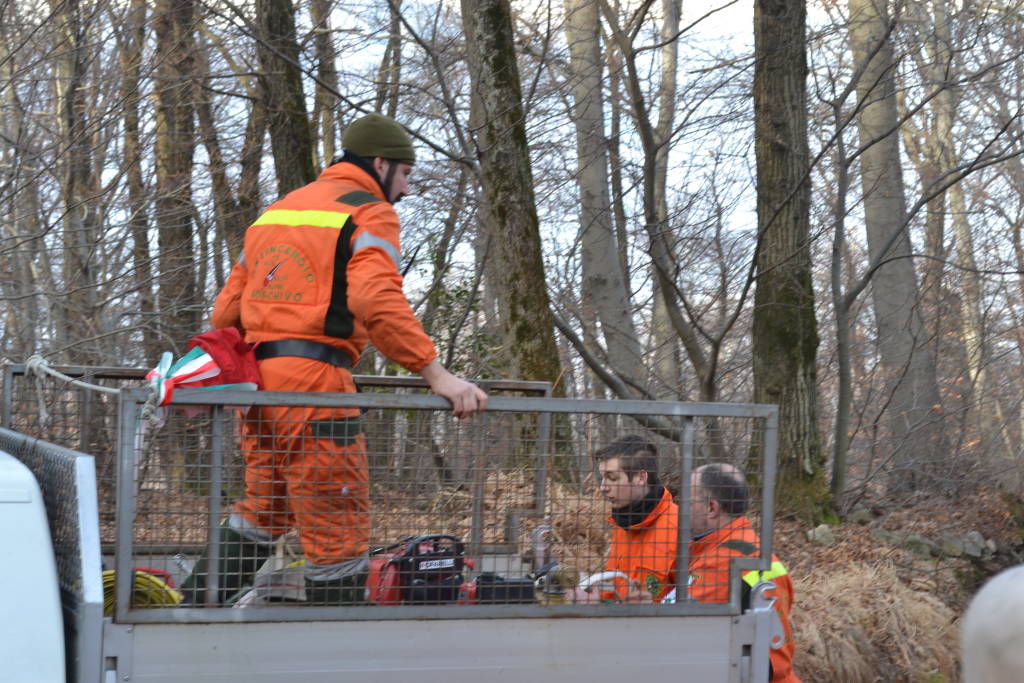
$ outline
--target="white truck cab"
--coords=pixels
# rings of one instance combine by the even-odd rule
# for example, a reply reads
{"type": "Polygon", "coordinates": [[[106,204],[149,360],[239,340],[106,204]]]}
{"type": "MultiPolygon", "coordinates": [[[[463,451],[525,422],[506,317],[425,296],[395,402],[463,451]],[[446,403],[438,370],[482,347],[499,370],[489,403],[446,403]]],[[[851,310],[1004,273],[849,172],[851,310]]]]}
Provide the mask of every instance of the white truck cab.
{"type": "Polygon", "coordinates": [[[64,683],[66,679],[63,620],[56,563],[44,502],[36,479],[27,467],[8,453],[0,451],[0,542],[6,547],[5,558],[0,565],[0,601],[7,625],[20,624],[19,628],[6,628],[0,642],[0,681],[15,683],[64,683]]]}

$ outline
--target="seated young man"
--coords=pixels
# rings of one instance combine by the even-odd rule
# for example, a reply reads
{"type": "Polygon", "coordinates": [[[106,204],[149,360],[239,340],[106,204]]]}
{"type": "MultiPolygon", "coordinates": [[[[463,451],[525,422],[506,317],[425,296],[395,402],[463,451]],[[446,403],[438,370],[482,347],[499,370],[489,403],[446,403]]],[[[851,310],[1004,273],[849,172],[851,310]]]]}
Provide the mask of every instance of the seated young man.
{"type": "Polygon", "coordinates": [[[598,465],[601,493],[611,505],[612,540],[606,570],[619,571],[630,577],[630,582],[616,581],[616,592],[607,591],[600,596],[607,601],[616,599],[631,602],[661,601],[675,587],[678,525],[678,508],[671,495],[660,483],[657,472],[657,452],[653,444],[638,436],[630,435],[618,439],[594,453],[598,465]]]}
{"type": "MultiPolygon", "coordinates": [[[[620,438],[594,453],[601,479],[600,490],[611,505],[612,540],[606,570],[619,571],[629,577],[629,581],[617,581],[616,590],[603,592],[600,598],[630,602],[661,602],[676,589],[678,507],[658,479],[656,446],[640,437],[631,435],[620,438]]],[[[705,602],[727,602],[729,598],[729,568],[732,560],[741,557],[758,557],[761,542],[747,517],[748,493],[745,478],[740,470],[730,464],[712,463],[695,469],[691,481],[691,534],[688,594],[692,599],[705,602]]],[[[773,554],[771,569],[764,571],[747,571],[742,576],[742,601],[748,604],[750,591],[761,580],[771,580],[777,587],[766,595],[774,598],[786,635],[784,646],[770,652],[771,683],[800,683],[791,666],[795,649],[789,617],[793,599],[793,587],[785,567],[773,554]]]]}

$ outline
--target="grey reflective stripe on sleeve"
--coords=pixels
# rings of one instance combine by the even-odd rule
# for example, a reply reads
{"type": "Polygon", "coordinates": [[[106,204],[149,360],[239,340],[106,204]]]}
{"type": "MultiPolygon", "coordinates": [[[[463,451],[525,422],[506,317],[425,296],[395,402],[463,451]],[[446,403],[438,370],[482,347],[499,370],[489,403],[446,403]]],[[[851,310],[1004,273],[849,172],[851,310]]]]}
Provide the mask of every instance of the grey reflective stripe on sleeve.
{"type": "Polygon", "coordinates": [[[395,265],[396,269],[399,267],[400,257],[396,248],[388,241],[366,232],[361,232],[355,239],[353,246],[353,255],[363,249],[371,247],[377,247],[383,249],[391,259],[395,265]]]}
{"type": "Polygon", "coordinates": [[[266,546],[272,546],[276,540],[270,533],[262,529],[236,513],[232,512],[227,521],[227,526],[249,541],[266,546]]]}

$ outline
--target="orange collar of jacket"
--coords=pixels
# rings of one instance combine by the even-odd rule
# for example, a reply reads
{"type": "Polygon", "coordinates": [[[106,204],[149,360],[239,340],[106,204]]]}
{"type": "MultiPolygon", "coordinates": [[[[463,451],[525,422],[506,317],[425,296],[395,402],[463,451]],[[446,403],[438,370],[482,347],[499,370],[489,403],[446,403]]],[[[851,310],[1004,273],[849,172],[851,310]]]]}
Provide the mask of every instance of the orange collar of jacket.
{"type": "Polygon", "coordinates": [[[626,531],[632,531],[647,528],[653,525],[659,517],[669,511],[673,501],[672,494],[664,487],[662,496],[655,508],[641,521],[628,527],[623,528],[619,526],[611,515],[607,516],[607,521],[611,523],[613,527],[617,527],[626,531]]]}
{"type": "Polygon", "coordinates": [[[357,165],[348,161],[339,161],[323,170],[317,180],[324,180],[338,182],[345,182],[356,186],[360,189],[370,193],[385,201],[380,184],[375,178],[357,165]]]}
{"type": "Polygon", "coordinates": [[[698,546],[710,547],[719,545],[728,540],[749,535],[756,537],[750,521],[745,515],[741,515],[728,524],[705,535],[693,541],[693,543],[698,546]]]}

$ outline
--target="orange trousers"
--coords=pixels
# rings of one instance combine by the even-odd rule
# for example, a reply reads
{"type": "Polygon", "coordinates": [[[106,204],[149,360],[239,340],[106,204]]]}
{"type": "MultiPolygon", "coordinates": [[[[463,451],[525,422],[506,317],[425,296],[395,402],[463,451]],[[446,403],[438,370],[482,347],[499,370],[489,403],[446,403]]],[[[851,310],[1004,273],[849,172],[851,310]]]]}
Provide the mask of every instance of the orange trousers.
{"type": "MultiPolygon", "coordinates": [[[[360,410],[301,406],[256,406],[250,410],[242,426],[242,447],[245,460],[246,498],[235,504],[233,512],[274,539],[296,527],[308,564],[330,566],[364,555],[368,548],[370,528],[369,477],[364,436],[359,421],[360,410]]],[[[259,361],[264,390],[270,391],[355,393],[355,384],[348,370],[312,360],[296,357],[277,357],[259,361]]]]}

